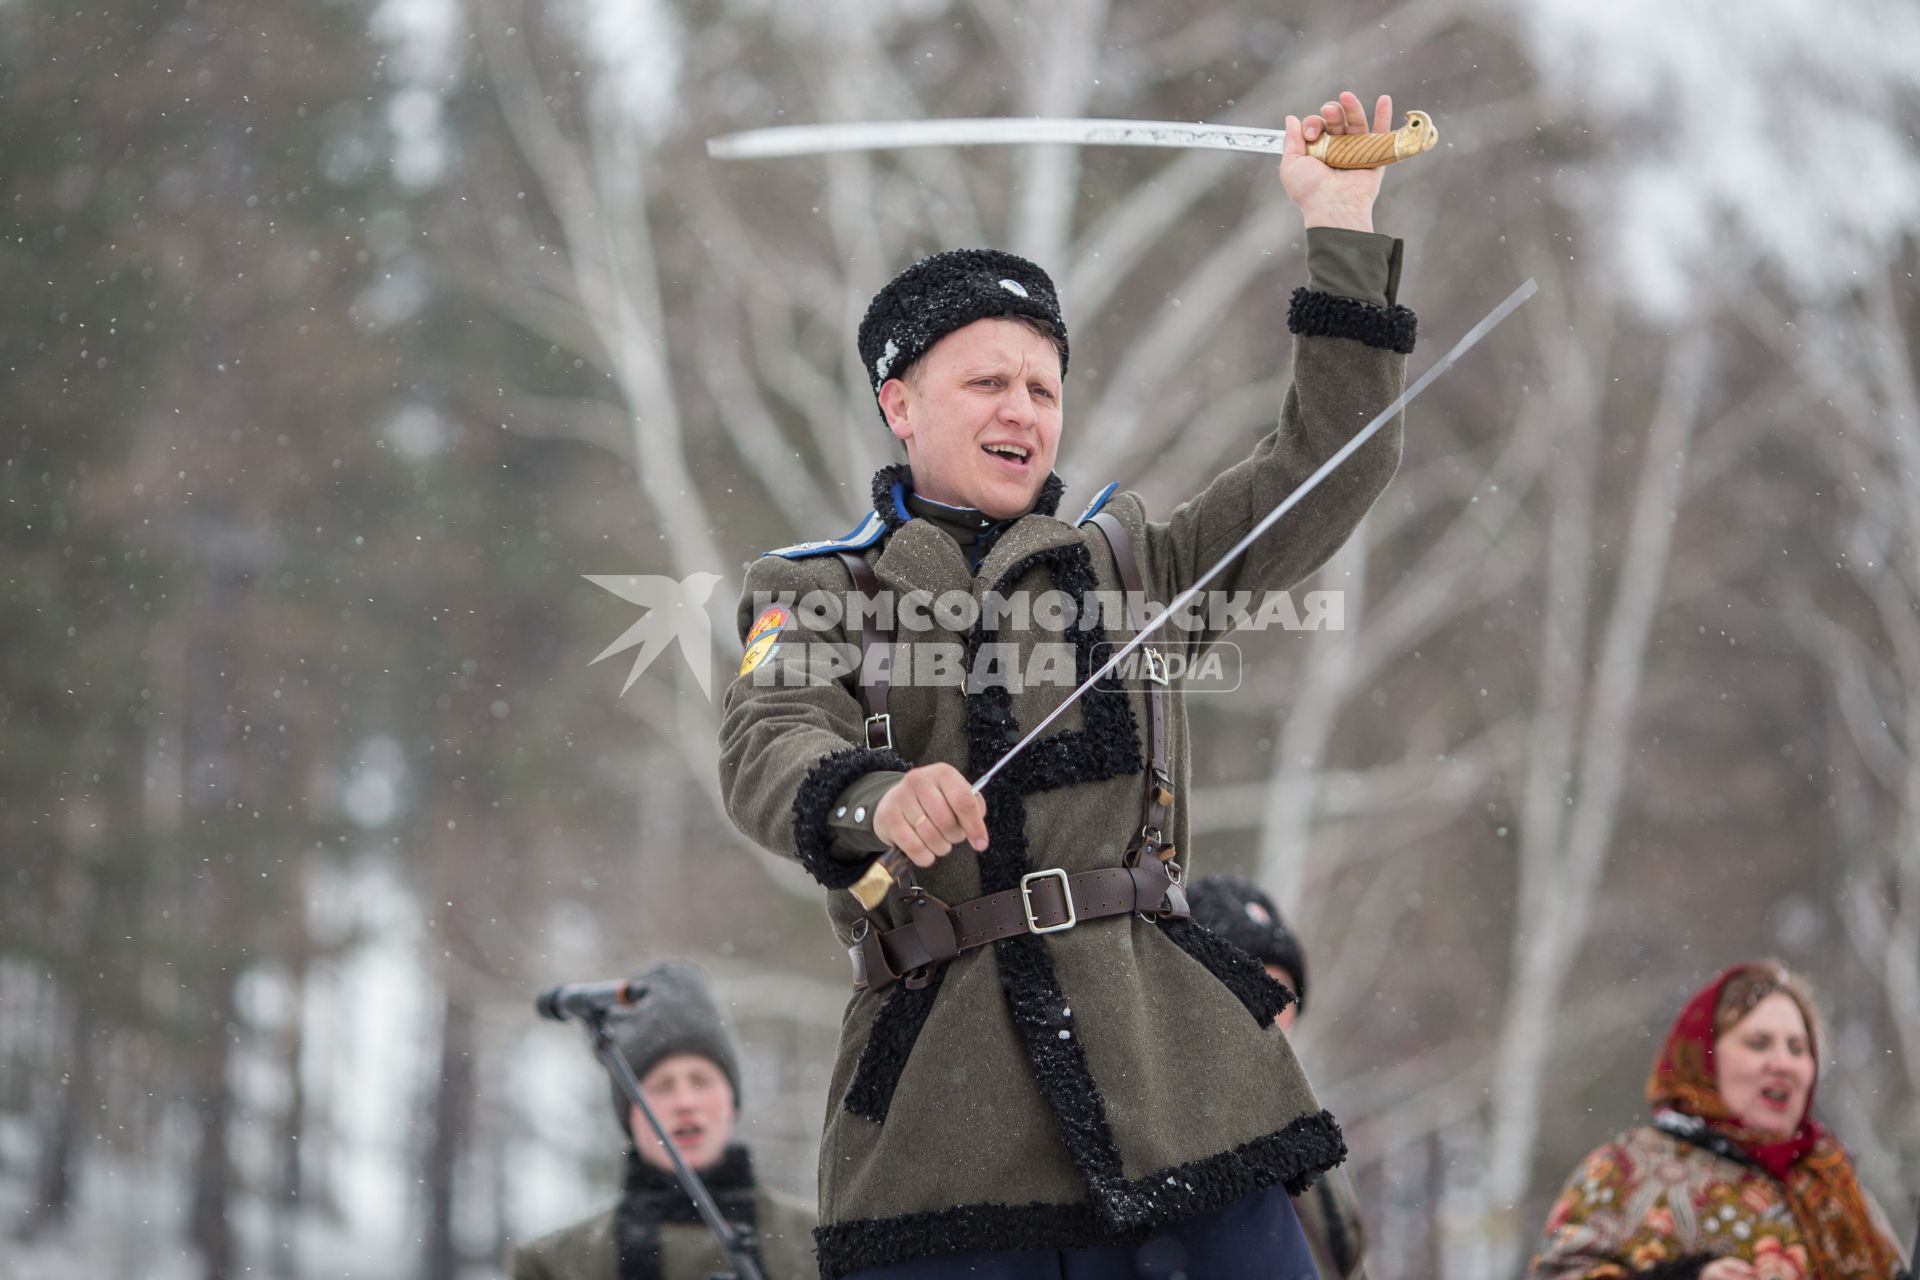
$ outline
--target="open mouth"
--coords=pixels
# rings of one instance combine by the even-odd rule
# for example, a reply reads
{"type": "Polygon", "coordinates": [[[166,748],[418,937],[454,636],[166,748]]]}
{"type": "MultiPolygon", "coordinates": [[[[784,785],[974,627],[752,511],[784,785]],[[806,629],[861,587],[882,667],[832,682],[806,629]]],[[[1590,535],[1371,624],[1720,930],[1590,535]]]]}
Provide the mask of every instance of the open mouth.
{"type": "Polygon", "coordinates": [[[1008,443],[996,443],[982,445],[982,451],[1003,464],[1023,472],[1031,463],[1031,453],[1025,446],[1008,443]]]}
{"type": "Polygon", "coordinates": [[[1774,1085],[1762,1088],[1760,1095],[1762,1099],[1777,1109],[1785,1109],[1792,1100],[1792,1092],[1788,1087],[1774,1085]]]}
{"type": "Polygon", "coordinates": [[[676,1145],[684,1149],[697,1145],[704,1136],[704,1126],[696,1124],[683,1124],[670,1127],[669,1134],[676,1145]]]}

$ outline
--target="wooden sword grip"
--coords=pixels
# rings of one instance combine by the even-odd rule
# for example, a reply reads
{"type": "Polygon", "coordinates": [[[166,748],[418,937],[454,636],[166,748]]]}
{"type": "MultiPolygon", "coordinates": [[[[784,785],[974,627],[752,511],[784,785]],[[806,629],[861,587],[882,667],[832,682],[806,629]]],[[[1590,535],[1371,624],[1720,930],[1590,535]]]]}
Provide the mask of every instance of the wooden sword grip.
{"type": "Polygon", "coordinates": [[[864,874],[848,890],[869,911],[877,909],[896,888],[910,888],[914,883],[914,865],[903,853],[889,849],[877,857],[869,866],[864,874]]]}
{"type": "Polygon", "coordinates": [[[1306,149],[1306,153],[1337,169],[1358,169],[1378,167],[1428,151],[1437,143],[1437,132],[1426,112],[1408,112],[1408,124],[1391,132],[1334,135],[1325,133],[1306,149]]]}

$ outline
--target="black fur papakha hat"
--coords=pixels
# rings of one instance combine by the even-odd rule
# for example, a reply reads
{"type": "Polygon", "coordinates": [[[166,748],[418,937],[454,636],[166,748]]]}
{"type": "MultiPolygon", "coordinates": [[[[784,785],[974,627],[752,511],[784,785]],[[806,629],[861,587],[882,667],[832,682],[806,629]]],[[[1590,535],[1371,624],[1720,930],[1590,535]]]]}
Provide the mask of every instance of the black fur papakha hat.
{"type": "MultiPolygon", "coordinates": [[[[684,961],[665,961],[634,973],[629,981],[646,986],[647,992],[636,1004],[611,1011],[607,1027],[637,1078],[642,1080],[655,1065],[673,1055],[688,1053],[707,1058],[721,1070],[731,1086],[736,1107],[740,1104],[740,1082],[736,1048],[703,972],[684,961]]],[[[610,1081],[615,1112],[623,1130],[628,1131],[631,1104],[617,1081],[610,1081]]]]}
{"type": "Polygon", "coordinates": [[[1307,994],[1306,956],[1296,935],[1287,927],[1270,898],[1251,882],[1228,875],[1199,878],[1185,887],[1192,920],[1265,964],[1280,967],[1292,976],[1299,1009],[1304,1012],[1307,994]]]}
{"type": "Polygon", "coordinates": [[[877,400],[880,387],[890,378],[900,376],[944,336],[979,319],[1024,316],[1043,321],[1052,328],[1063,377],[1069,360],[1067,332],[1053,281],[1039,266],[1014,254],[984,248],[942,251],[919,261],[893,278],[873,298],[858,329],[857,350],[877,400]]]}

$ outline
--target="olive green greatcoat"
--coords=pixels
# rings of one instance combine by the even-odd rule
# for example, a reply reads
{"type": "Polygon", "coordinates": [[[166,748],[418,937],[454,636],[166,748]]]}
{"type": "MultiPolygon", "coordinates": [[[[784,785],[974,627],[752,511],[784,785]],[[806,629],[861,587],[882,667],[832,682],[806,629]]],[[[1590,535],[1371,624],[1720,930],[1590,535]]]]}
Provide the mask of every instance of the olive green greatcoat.
{"type": "MultiPolygon", "coordinates": [[[[1276,1184],[1298,1192],[1345,1155],[1337,1123],[1318,1104],[1273,1016],[1290,996],[1249,958],[1189,923],[1124,915],[1044,936],[1024,934],[961,955],[918,990],[902,984],[855,993],[845,1012],[820,1155],[822,1276],[943,1253],[1079,1246],[1142,1237],[1157,1225],[1204,1213],[1276,1184]]],[[[1064,697],[1071,683],[972,691],[895,682],[891,703],[894,751],[866,748],[856,681],[827,660],[860,634],[796,612],[771,655],[727,690],[721,733],[721,786],[732,820],[762,846],[797,859],[827,887],[831,924],[844,946],[862,909],[844,889],[865,868],[834,843],[828,815],[843,790],[867,774],[944,761],[975,778],[1064,697]]],[[[1190,583],[1401,391],[1413,317],[1386,298],[1331,294],[1322,276],[1397,278],[1397,242],[1370,236],[1345,240],[1347,257],[1293,297],[1293,379],[1278,427],[1195,498],[1155,521],[1138,495],[1123,491],[1104,503],[1132,536],[1151,597],[1164,604],[1190,583]]],[[[1146,786],[1146,698],[1137,690],[1091,693],[995,779],[986,792],[991,848],[979,855],[962,846],[919,879],[947,904],[1017,886],[1022,873],[1056,867],[1072,872],[1115,866],[1140,825],[1146,786]]],[[[1035,511],[1009,526],[973,573],[952,537],[925,520],[904,518],[905,467],[881,472],[865,555],[882,589],[897,593],[1120,592],[1116,561],[1097,527],[1055,517],[1060,485],[1051,481],[1035,511]]],[[[1210,585],[1223,592],[1275,592],[1301,581],[1337,549],[1390,480],[1402,450],[1396,419],[1210,585]]],[[[849,591],[849,573],[828,545],[812,543],[752,562],[738,614],[743,637],[769,599],[849,591]]],[[[1071,645],[1085,675],[1099,643],[1131,634],[1120,627],[1048,629],[1037,615],[1028,626],[900,636],[901,647],[926,641],[1071,645]]],[[[1179,795],[1168,830],[1178,848],[1187,848],[1188,722],[1179,696],[1169,699],[1170,768],[1179,795]]]]}

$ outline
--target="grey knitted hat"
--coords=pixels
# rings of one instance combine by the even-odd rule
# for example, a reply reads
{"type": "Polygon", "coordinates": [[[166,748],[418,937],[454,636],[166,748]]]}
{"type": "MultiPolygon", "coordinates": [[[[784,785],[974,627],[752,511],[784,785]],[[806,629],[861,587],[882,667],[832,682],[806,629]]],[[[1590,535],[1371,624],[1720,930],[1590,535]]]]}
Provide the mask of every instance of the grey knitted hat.
{"type": "MultiPolygon", "coordinates": [[[[731,1086],[736,1107],[741,1103],[740,1079],[736,1048],[704,974],[697,967],[682,961],[665,961],[634,973],[630,981],[647,986],[647,992],[636,1004],[615,1010],[608,1018],[608,1029],[636,1077],[642,1079],[662,1059],[687,1052],[707,1058],[720,1068],[731,1086]]],[[[611,1082],[614,1110],[624,1132],[628,1130],[630,1103],[616,1080],[611,1082]]]]}
{"type": "Polygon", "coordinates": [[[1277,965],[1292,976],[1299,1009],[1304,1012],[1307,995],[1306,956],[1298,938],[1285,924],[1271,899],[1252,882],[1224,875],[1199,878],[1185,888],[1193,920],[1264,964],[1277,965]]]}
{"type": "Polygon", "coordinates": [[[944,336],[979,319],[1024,316],[1043,321],[1053,329],[1063,377],[1068,363],[1067,331],[1053,282],[1043,269],[1018,255],[989,249],[962,249],[936,253],[910,266],[887,283],[873,298],[858,329],[857,350],[877,400],[880,387],[890,378],[900,376],[944,336]]]}

